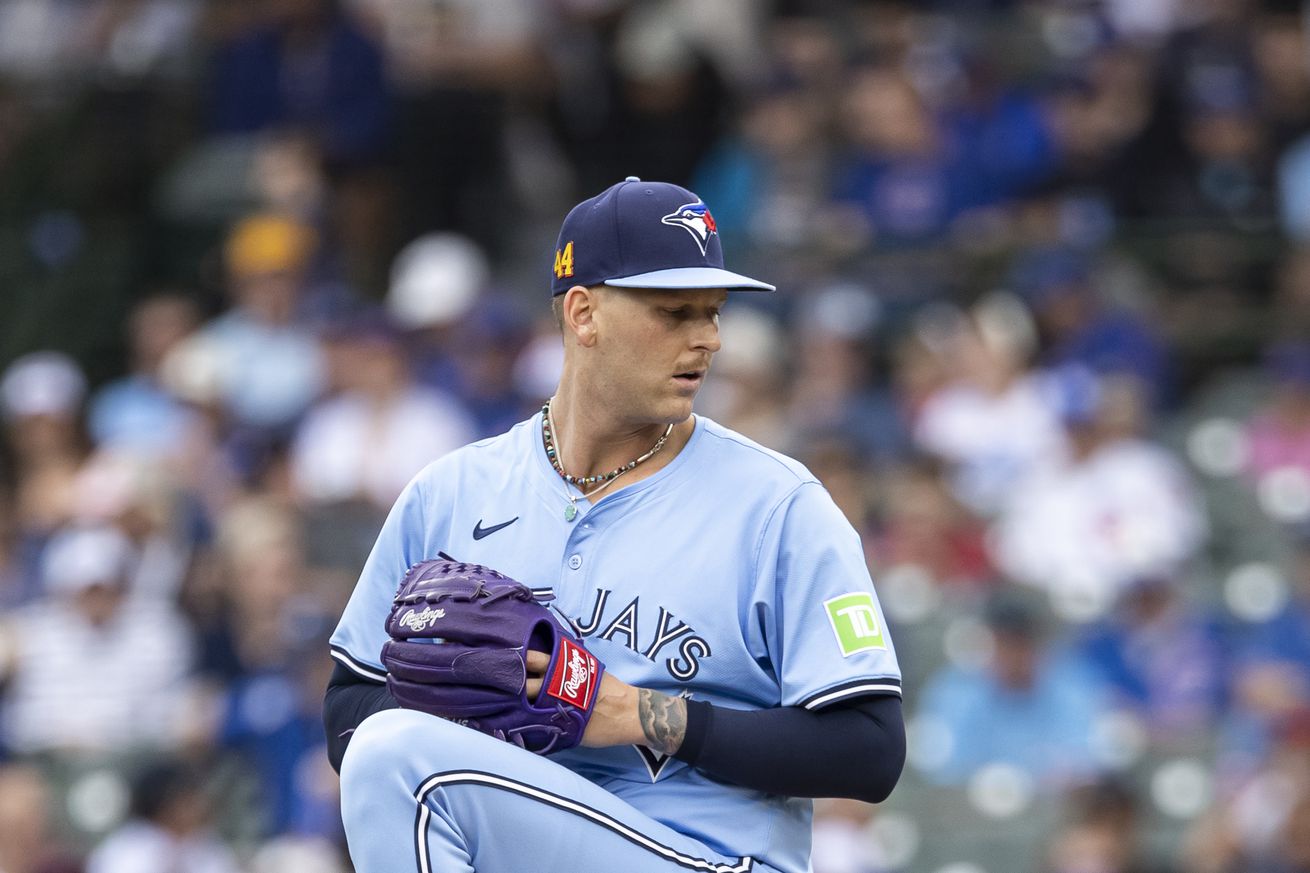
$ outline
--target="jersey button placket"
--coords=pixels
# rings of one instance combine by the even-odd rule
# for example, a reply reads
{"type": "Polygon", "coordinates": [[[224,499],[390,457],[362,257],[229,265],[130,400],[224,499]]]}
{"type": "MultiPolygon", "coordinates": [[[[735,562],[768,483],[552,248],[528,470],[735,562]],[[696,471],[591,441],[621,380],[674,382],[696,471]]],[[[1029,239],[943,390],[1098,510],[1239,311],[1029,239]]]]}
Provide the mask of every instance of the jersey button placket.
{"type": "Polygon", "coordinates": [[[583,560],[580,554],[574,554],[568,558],[568,565],[570,569],[577,570],[581,568],[583,560]]]}

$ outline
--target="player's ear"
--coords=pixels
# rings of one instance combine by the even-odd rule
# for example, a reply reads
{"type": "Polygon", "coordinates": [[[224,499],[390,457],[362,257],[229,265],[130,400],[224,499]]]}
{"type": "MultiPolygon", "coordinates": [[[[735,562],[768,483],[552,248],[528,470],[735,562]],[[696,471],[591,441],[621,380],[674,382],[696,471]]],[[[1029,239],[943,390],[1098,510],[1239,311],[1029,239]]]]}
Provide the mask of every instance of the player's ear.
{"type": "Polygon", "coordinates": [[[572,335],[581,346],[588,347],[594,345],[596,338],[595,315],[598,295],[594,289],[579,285],[571,287],[564,295],[562,310],[563,327],[567,335],[572,335]]]}

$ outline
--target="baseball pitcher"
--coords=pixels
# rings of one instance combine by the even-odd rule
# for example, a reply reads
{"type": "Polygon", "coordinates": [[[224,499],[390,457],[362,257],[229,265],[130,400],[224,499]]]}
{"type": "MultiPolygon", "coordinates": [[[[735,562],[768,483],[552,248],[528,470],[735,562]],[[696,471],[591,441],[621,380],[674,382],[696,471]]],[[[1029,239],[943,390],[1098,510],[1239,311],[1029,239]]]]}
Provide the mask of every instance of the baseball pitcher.
{"type": "Polygon", "coordinates": [[[474,443],[433,463],[410,483],[386,521],[330,644],[337,667],[324,704],[330,751],[342,777],[342,811],[352,859],[360,873],[533,873],[808,870],[811,798],[829,796],[881,801],[897,782],[904,758],[899,666],[857,535],[820,483],[802,465],[691,411],[719,345],[718,315],[730,291],[773,291],[767,284],[726,270],[714,218],[696,195],[678,186],[629,178],[573,208],[563,223],[554,259],[552,299],[566,349],[559,389],[539,413],[500,436],[474,443]]]}

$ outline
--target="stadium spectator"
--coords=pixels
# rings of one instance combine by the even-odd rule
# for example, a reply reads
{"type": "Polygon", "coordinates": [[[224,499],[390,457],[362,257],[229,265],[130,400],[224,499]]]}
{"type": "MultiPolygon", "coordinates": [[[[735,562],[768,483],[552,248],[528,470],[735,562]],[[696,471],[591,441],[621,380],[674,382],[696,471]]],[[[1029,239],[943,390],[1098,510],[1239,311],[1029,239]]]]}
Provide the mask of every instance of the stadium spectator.
{"type": "Polygon", "coordinates": [[[944,135],[955,160],[959,162],[961,191],[957,194],[965,210],[983,210],[1023,198],[1043,185],[1055,170],[1057,157],[1051,121],[1044,103],[1002,73],[995,57],[964,46],[953,47],[941,60],[959,69],[959,86],[943,90],[946,96],[941,114],[944,135]]]}
{"type": "Polygon", "coordinates": [[[820,242],[824,236],[839,230],[828,225],[828,198],[833,159],[831,142],[825,134],[824,107],[798,84],[784,80],[764,89],[744,110],[739,130],[722,140],[698,167],[693,183],[695,191],[708,203],[713,203],[716,220],[722,224],[724,244],[734,251],[778,247],[793,251],[820,242]]]}
{"type": "Polygon", "coordinates": [[[869,826],[875,814],[871,805],[851,800],[825,800],[816,804],[814,824],[814,853],[811,859],[814,873],[890,873],[891,868],[883,857],[878,844],[870,837],[869,826]]]}
{"type": "Polygon", "coordinates": [[[963,590],[992,586],[996,576],[985,542],[986,526],[955,497],[941,464],[930,457],[903,463],[883,477],[884,506],[879,535],[871,539],[867,548],[872,565],[886,568],[884,573],[906,567],[925,572],[935,585],[963,590]]]}
{"type": "Polygon", "coordinates": [[[1171,868],[1148,855],[1139,799],[1131,787],[1121,780],[1101,779],[1085,786],[1074,787],[1065,797],[1065,819],[1049,841],[1040,868],[1040,873],[1083,873],[1094,870],[1098,873],[1167,873],[1171,868]]]}
{"type": "Polygon", "coordinates": [[[132,818],[106,837],[91,853],[87,862],[86,873],[171,873],[182,870],[192,873],[238,873],[241,869],[233,852],[212,832],[213,812],[211,801],[206,795],[205,774],[196,765],[162,758],[137,775],[132,786],[132,818]]]}
{"type": "Polygon", "coordinates": [[[231,419],[230,449],[238,467],[247,477],[256,475],[268,464],[271,450],[288,438],[295,423],[322,390],[326,378],[325,363],[318,339],[299,319],[308,264],[317,242],[313,231],[295,219],[263,213],[243,219],[230,231],[224,251],[233,307],[205,325],[187,344],[204,349],[213,370],[212,378],[224,410],[231,419]]]}
{"type": "Polygon", "coordinates": [[[1251,4],[1226,0],[1212,5],[1212,15],[1174,36],[1165,54],[1167,77],[1165,84],[1178,111],[1177,133],[1181,147],[1175,160],[1152,181],[1161,215],[1185,217],[1194,224],[1248,228],[1274,224],[1275,208],[1269,134],[1260,122],[1261,86],[1256,74],[1251,4]]]}
{"type": "Polygon", "coordinates": [[[336,817],[335,780],[323,778],[324,753],[319,702],[331,666],[306,655],[326,639],[332,610],[345,602],[351,578],[338,587],[334,578],[308,565],[306,534],[300,515],[279,502],[257,498],[234,504],[224,516],[216,538],[221,568],[211,590],[197,593],[202,650],[200,668],[210,692],[208,705],[201,709],[211,721],[202,727],[206,739],[237,756],[259,787],[255,826],[262,835],[289,833],[335,838],[341,830],[336,817]]]}
{"type": "Polygon", "coordinates": [[[1275,345],[1267,351],[1265,364],[1273,389],[1272,394],[1253,415],[1247,426],[1247,438],[1249,446],[1248,468],[1251,476],[1257,480],[1280,470],[1291,469],[1310,476],[1310,342],[1286,342],[1275,345]]]}
{"type": "Polygon", "coordinates": [[[799,458],[829,492],[837,506],[863,538],[871,538],[875,530],[876,508],[872,473],[863,454],[847,440],[835,435],[816,435],[807,441],[804,448],[799,452],[799,458]]]}
{"type": "Polygon", "coordinates": [[[216,346],[200,341],[193,335],[173,348],[160,364],[159,377],[162,388],[192,412],[193,427],[181,446],[181,454],[172,465],[176,487],[196,504],[203,518],[212,523],[234,499],[242,484],[235,454],[226,450],[224,444],[232,427],[231,416],[225,411],[222,378],[221,356],[216,346]]]}
{"type": "Polygon", "coordinates": [[[491,273],[485,252],[477,243],[462,235],[442,232],[423,235],[407,244],[393,260],[385,304],[388,317],[396,326],[407,332],[408,350],[417,380],[438,390],[449,391],[459,382],[458,366],[452,348],[460,322],[472,312],[489,286],[491,273]]]}
{"type": "Polygon", "coordinates": [[[746,306],[736,306],[722,313],[720,327],[722,346],[713,363],[716,378],[708,382],[698,399],[699,408],[712,418],[765,445],[794,445],[796,426],[787,413],[786,404],[785,341],[776,319],[760,310],[746,306]]]}
{"type": "Polygon", "coordinates": [[[382,319],[362,316],[344,326],[332,342],[339,392],[310,409],[296,432],[290,454],[292,485],[298,500],[308,505],[364,500],[381,510],[389,508],[412,477],[428,463],[476,438],[475,423],[461,405],[448,394],[417,385],[410,376],[398,333],[382,319]]]}
{"type": "Polygon", "coordinates": [[[9,447],[14,457],[14,462],[21,474],[41,475],[47,466],[66,471],[76,467],[87,448],[80,427],[81,406],[86,390],[85,377],[76,363],[65,354],[43,350],[20,357],[8,366],[0,382],[0,401],[3,405],[9,447]]]}
{"type": "Polygon", "coordinates": [[[74,853],[59,836],[56,824],[54,790],[47,778],[36,765],[25,763],[0,763],[0,871],[7,873],[76,873],[82,869],[74,853]]]}
{"type": "Polygon", "coordinates": [[[549,54],[543,41],[547,11],[537,5],[503,0],[452,0],[436,4],[421,0],[349,0],[343,5],[367,25],[385,51],[385,63],[394,98],[396,132],[393,152],[403,184],[398,192],[398,231],[404,239],[435,230],[467,232],[485,248],[497,252],[506,239],[499,218],[516,207],[511,146],[522,99],[539,97],[552,80],[549,54]]]}
{"type": "Polygon", "coordinates": [[[935,115],[903,74],[888,66],[866,66],[851,73],[843,109],[845,133],[852,150],[837,161],[834,201],[846,208],[850,218],[863,224],[863,238],[884,247],[940,240],[969,205],[963,163],[935,115]]]}
{"type": "Polygon", "coordinates": [[[1055,791],[1095,773],[1100,768],[1093,751],[1093,724],[1106,707],[1104,692],[1084,664],[1059,649],[1036,610],[1022,599],[1005,593],[994,596],[985,615],[992,645],[983,665],[950,666],[928,679],[921,693],[917,722],[942,748],[927,751],[931,763],[926,775],[935,782],[960,786],[985,765],[999,763],[1017,767],[1045,791],[1055,791]]]}
{"type": "Polygon", "coordinates": [[[888,462],[903,455],[908,444],[907,423],[889,389],[879,380],[875,362],[880,305],[871,288],[839,282],[810,293],[804,316],[799,319],[793,345],[791,387],[787,409],[796,440],[803,441],[813,437],[832,437],[852,443],[858,451],[876,462],[888,462]]]}
{"type": "Polygon", "coordinates": [[[1003,572],[1017,581],[1047,590],[1057,597],[1078,602],[1081,618],[1101,615],[1133,580],[1178,572],[1193,556],[1205,540],[1207,526],[1188,474],[1177,459],[1163,448],[1134,434],[1132,383],[1112,383],[1075,368],[1056,373],[1052,390],[1068,435],[1067,456],[1017,482],[993,529],[993,554],[1003,572]]]}
{"type": "Polygon", "coordinates": [[[1026,366],[1034,338],[1031,325],[1019,302],[996,297],[977,305],[970,313],[961,315],[939,351],[950,374],[950,381],[932,393],[919,410],[913,427],[917,447],[946,461],[952,468],[952,484],[956,497],[984,518],[999,511],[1013,483],[1052,461],[1064,451],[1064,435],[1058,419],[1043,392],[1041,380],[1026,366]]]}
{"type": "Polygon", "coordinates": [[[1227,663],[1226,642],[1218,623],[1189,602],[1183,579],[1163,577],[1145,577],[1131,581],[1121,593],[1112,615],[1089,629],[1080,646],[1090,665],[1097,669],[1111,692],[1114,705],[1131,711],[1144,723],[1158,748],[1187,748],[1202,743],[1225,705],[1231,666],[1227,663]]]}
{"type": "Polygon", "coordinates": [[[1239,768],[1249,760],[1259,760],[1268,750],[1276,726],[1286,717],[1301,709],[1310,707],[1310,531],[1297,530],[1292,533],[1295,543],[1287,596],[1277,611],[1263,620],[1240,627],[1232,634],[1233,692],[1237,705],[1226,715],[1224,729],[1228,755],[1239,759],[1239,768]]]}
{"type": "Polygon", "coordinates": [[[72,519],[74,482],[89,449],[81,422],[86,383],[82,370],[69,356],[53,351],[41,351],[22,356],[9,365],[0,379],[0,402],[5,428],[5,441],[12,463],[16,563],[25,600],[41,586],[40,554],[49,535],[72,519]]]}
{"type": "Polygon", "coordinates": [[[193,701],[187,680],[193,656],[190,628],[167,602],[128,598],[129,579],[139,556],[124,534],[110,527],[69,529],[52,538],[44,554],[44,579],[48,595],[8,617],[0,645],[0,675],[5,676],[3,743],[18,754],[123,754],[139,748],[166,749],[181,744],[187,725],[187,710],[193,701]]]}
{"type": "Polygon", "coordinates": [[[146,298],[134,310],[127,326],[131,373],[95,391],[88,408],[88,429],[97,446],[139,453],[146,456],[179,457],[185,450],[185,440],[195,426],[194,413],[160,384],[159,369],[166,355],[198,327],[199,313],[194,303],[182,294],[166,293],[146,298]]]}
{"type": "Polygon", "coordinates": [[[137,556],[133,562],[128,595],[135,600],[175,603],[192,566],[197,550],[209,537],[209,522],[191,496],[180,490],[168,465],[139,455],[100,450],[89,457],[74,482],[75,520],[80,525],[114,527],[128,537],[137,556]]]}
{"type": "Polygon", "coordinates": [[[517,392],[526,398],[532,398],[538,403],[543,403],[551,396],[563,366],[563,353],[558,344],[558,326],[552,316],[538,317],[533,326],[531,335],[515,360],[512,375],[517,392]]]}
{"type": "Polygon", "coordinates": [[[200,10],[198,4],[184,0],[159,0],[125,3],[102,0],[73,4],[50,0],[25,0],[0,6],[0,70],[22,78],[78,78],[113,74],[127,79],[149,73],[175,73],[191,44],[200,10]]]}
{"type": "Polygon", "coordinates": [[[254,23],[219,44],[213,58],[209,92],[211,122],[216,133],[227,134],[293,129],[311,135],[328,162],[342,168],[378,160],[385,150],[389,135],[390,101],[380,50],[333,0],[278,0],[265,6],[254,23]]]}
{"type": "Polygon", "coordinates": [[[1047,248],[1024,253],[1016,259],[1009,281],[1030,306],[1037,321],[1042,351],[1037,362],[1047,368],[1080,366],[1102,375],[1129,375],[1139,380],[1146,387],[1153,406],[1167,400],[1169,388],[1168,355],[1163,343],[1143,317],[1118,304],[1109,304],[1104,298],[1105,292],[1097,285],[1093,267],[1085,255],[1063,248],[1047,248]]]}
{"type": "MultiPolygon", "coordinates": [[[[1135,215],[1143,208],[1140,200],[1145,180],[1163,158],[1149,133],[1158,112],[1160,99],[1153,64],[1154,56],[1139,45],[1123,42],[1101,46],[1082,66],[1074,68],[1051,85],[1049,99],[1052,133],[1059,158],[1047,191],[1065,193],[1090,205],[1104,224],[1113,224],[1116,215],[1135,215]]],[[[1059,221],[1051,230],[1061,231],[1059,221]]]]}
{"type": "Polygon", "coordinates": [[[686,183],[727,126],[727,115],[721,111],[730,92],[725,71],[715,61],[722,53],[706,44],[741,45],[742,34],[750,45],[757,6],[735,2],[720,4],[739,14],[725,16],[723,8],[702,11],[704,4],[669,3],[649,4],[618,3],[606,6],[568,0],[569,11],[556,23],[570,25],[582,21],[584,29],[572,32],[584,48],[556,64],[559,87],[549,113],[557,140],[562,146],[580,191],[603,187],[629,174],[686,183]],[[731,37],[710,31],[708,41],[695,19],[719,21],[721,30],[734,31],[731,37]],[[591,27],[585,26],[588,19],[597,19],[591,27]]]}
{"type": "Polygon", "coordinates": [[[1252,56],[1259,87],[1261,119],[1270,130],[1273,149],[1283,151],[1302,135],[1310,118],[1310,78],[1306,74],[1303,58],[1307,47],[1306,36],[1300,16],[1291,6],[1276,8],[1270,3],[1251,21],[1252,56]]]}
{"type": "Polygon", "coordinates": [[[473,417],[479,434],[489,436],[508,430],[533,404],[513,379],[515,360],[528,339],[529,327],[521,321],[516,300],[491,290],[491,271],[484,249],[464,235],[443,232],[427,234],[407,244],[393,261],[385,306],[391,322],[406,331],[406,353],[417,382],[445,395],[454,395],[473,417]]]}
{"type": "Polygon", "coordinates": [[[1237,786],[1221,796],[1209,811],[1194,823],[1183,850],[1187,870],[1197,873],[1237,873],[1241,871],[1296,871],[1304,868],[1306,806],[1310,799],[1310,710],[1298,709],[1277,720],[1272,747],[1258,769],[1244,777],[1237,786]]]}
{"type": "Polygon", "coordinates": [[[527,397],[513,377],[515,363],[529,336],[529,326],[520,314],[518,304],[503,294],[491,293],[482,296],[477,304],[458,324],[450,346],[455,367],[456,381],[450,388],[461,406],[472,416],[478,435],[493,435],[502,433],[539,408],[538,397],[527,397]]]}

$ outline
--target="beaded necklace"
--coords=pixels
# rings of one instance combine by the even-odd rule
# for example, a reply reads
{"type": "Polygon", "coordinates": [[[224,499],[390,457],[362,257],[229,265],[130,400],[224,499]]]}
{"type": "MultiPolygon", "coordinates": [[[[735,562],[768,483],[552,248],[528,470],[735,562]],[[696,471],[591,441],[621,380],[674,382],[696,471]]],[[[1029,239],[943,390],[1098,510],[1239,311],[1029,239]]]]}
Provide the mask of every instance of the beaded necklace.
{"type": "Polygon", "coordinates": [[[542,408],[543,418],[542,430],[544,446],[548,457],[554,469],[567,483],[576,486],[581,493],[568,495],[569,504],[564,509],[564,519],[571,523],[577,516],[577,501],[598,493],[611,485],[616,479],[652,457],[664,447],[673,429],[673,424],[669,424],[650,450],[631,461],[607,473],[594,476],[576,477],[569,474],[564,470],[559,459],[554,433],[553,418],[551,410],[551,401],[547,400],[542,408]],[[596,485],[590,490],[584,490],[584,486],[596,485]]]}

